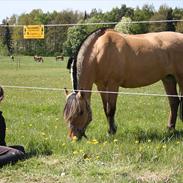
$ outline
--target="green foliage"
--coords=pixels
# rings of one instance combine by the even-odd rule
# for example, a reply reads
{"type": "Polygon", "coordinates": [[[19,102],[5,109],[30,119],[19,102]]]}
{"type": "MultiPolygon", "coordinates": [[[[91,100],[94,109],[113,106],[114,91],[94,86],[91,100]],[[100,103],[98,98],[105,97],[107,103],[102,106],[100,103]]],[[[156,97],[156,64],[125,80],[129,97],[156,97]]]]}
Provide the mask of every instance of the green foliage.
{"type": "Polygon", "coordinates": [[[132,22],[131,18],[127,17],[123,17],[119,23],[117,24],[116,25],[114,29],[119,32],[121,32],[126,34],[130,34],[132,32],[130,30],[132,26],[131,22],[132,22]]]}
{"type": "MultiPolygon", "coordinates": [[[[173,20],[173,12],[172,8],[167,7],[169,6],[164,5],[162,6],[160,6],[159,11],[154,14],[150,19],[151,21],[162,20],[173,20]]],[[[167,22],[169,23],[164,22],[166,23],[155,23],[151,24],[149,28],[149,32],[153,32],[168,31],[175,31],[175,26],[173,22],[167,22]]]]}
{"type": "Polygon", "coordinates": [[[9,56],[10,55],[14,54],[13,53],[13,46],[12,35],[10,34],[12,34],[10,30],[9,25],[9,24],[5,22],[3,23],[7,26],[4,28],[4,33],[3,42],[2,42],[5,48],[7,48],[9,56]]]}
{"type": "MultiPolygon", "coordinates": [[[[153,15],[154,7],[152,6],[144,5],[142,9],[138,8],[136,8],[136,10],[134,12],[133,21],[148,21],[153,15]]],[[[149,24],[141,23],[136,23],[132,25],[131,28],[131,33],[135,34],[139,34],[146,33],[148,32],[149,24]]]]}
{"type": "Polygon", "coordinates": [[[65,43],[64,44],[64,55],[71,56],[71,55],[75,55],[80,45],[86,36],[87,35],[86,28],[85,26],[73,26],[68,29],[67,35],[67,39],[65,43]]]}
{"type": "MultiPolygon", "coordinates": [[[[65,24],[76,23],[119,22],[117,26],[119,30],[126,33],[135,34],[140,34],[149,32],[166,31],[174,31],[183,32],[182,25],[181,23],[171,23],[173,22],[165,23],[140,23],[142,24],[137,23],[130,25],[124,25],[123,21],[123,17],[129,17],[132,21],[165,20],[181,19],[183,16],[183,9],[179,8],[173,9],[165,5],[162,6],[156,11],[152,5],[145,5],[141,8],[130,8],[123,4],[119,7],[115,7],[110,11],[106,12],[102,12],[102,10],[93,9],[90,13],[66,10],[59,12],[55,11],[51,13],[49,12],[45,13],[40,9],[35,9],[28,13],[24,13],[19,16],[13,15],[8,19],[7,23],[12,24],[28,25],[31,24],[65,24]],[[123,26],[120,28],[118,27],[123,26]]],[[[63,53],[63,51],[65,55],[70,55],[75,53],[78,47],[81,43],[85,37],[93,31],[101,27],[107,27],[114,28],[114,25],[99,25],[77,26],[73,28],[67,26],[45,27],[45,40],[24,40],[22,28],[18,27],[13,27],[10,31],[6,30],[7,40],[10,40],[12,40],[15,54],[34,55],[51,56],[58,55],[55,53],[63,53]],[[11,35],[8,39],[8,34],[11,35]],[[78,41],[76,39],[78,35],[78,41]]],[[[4,37],[5,29],[0,28],[0,39],[4,37]]],[[[11,50],[9,45],[8,49],[11,53],[11,50]]],[[[11,41],[7,42],[10,46],[11,41]]]]}

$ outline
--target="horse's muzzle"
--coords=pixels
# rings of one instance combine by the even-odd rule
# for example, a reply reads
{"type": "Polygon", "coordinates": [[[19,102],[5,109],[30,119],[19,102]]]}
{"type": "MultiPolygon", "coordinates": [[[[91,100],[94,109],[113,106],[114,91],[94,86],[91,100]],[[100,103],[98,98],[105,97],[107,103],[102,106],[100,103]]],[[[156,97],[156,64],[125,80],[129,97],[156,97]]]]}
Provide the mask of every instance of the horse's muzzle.
{"type": "Polygon", "coordinates": [[[69,137],[71,140],[75,138],[73,137],[77,137],[77,140],[81,140],[83,136],[84,137],[87,139],[87,137],[85,133],[85,131],[79,130],[75,130],[77,131],[70,130],[69,135],[69,137]]]}

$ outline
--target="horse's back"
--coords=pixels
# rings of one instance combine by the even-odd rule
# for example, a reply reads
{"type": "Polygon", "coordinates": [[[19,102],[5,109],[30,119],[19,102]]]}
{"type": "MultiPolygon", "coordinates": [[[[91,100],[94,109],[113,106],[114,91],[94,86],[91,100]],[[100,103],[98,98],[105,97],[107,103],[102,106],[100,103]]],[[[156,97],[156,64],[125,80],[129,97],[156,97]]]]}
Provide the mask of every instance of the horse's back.
{"type": "Polygon", "coordinates": [[[127,35],[123,34],[113,31],[109,30],[96,41],[95,47],[97,67],[97,76],[100,80],[104,79],[107,83],[107,77],[115,81],[121,85],[125,87],[136,87],[148,85],[153,83],[161,79],[169,74],[175,74],[178,65],[183,67],[183,35],[180,33],[168,32],[152,33],[137,35],[127,35]],[[181,59],[182,61],[180,65],[181,59]]]}

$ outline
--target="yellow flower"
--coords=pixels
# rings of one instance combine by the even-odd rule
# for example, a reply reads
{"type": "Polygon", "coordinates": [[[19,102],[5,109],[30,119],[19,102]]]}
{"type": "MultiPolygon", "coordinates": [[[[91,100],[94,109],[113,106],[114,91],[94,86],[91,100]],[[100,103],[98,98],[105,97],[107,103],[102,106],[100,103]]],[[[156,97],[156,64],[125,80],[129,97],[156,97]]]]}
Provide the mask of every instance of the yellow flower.
{"type": "Polygon", "coordinates": [[[180,141],[177,141],[176,144],[180,144],[180,141]]]}
{"type": "Polygon", "coordinates": [[[152,142],[151,141],[151,139],[148,139],[148,143],[152,142]]]}
{"type": "Polygon", "coordinates": [[[44,136],[47,135],[43,132],[41,133],[43,137],[44,136]]]}
{"type": "Polygon", "coordinates": [[[137,140],[136,139],[135,144],[138,144],[140,142],[137,140]]]}
{"type": "Polygon", "coordinates": [[[73,151],[74,156],[75,155],[79,153],[77,151],[73,151]]]}
{"type": "Polygon", "coordinates": [[[77,141],[78,139],[75,135],[72,139],[72,141],[77,141]]]}
{"type": "Polygon", "coordinates": [[[65,146],[67,144],[63,143],[62,146],[65,146]]]}
{"type": "Polygon", "coordinates": [[[96,156],[96,159],[99,159],[100,157],[101,156],[96,156]]]}
{"type": "Polygon", "coordinates": [[[162,146],[165,150],[166,147],[166,144],[162,146]]]}
{"type": "Polygon", "coordinates": [[[30,127],[32,127],[32,124],[29,124],[30,127]]]}
{"type": "Polygon", "coordinates": [[[98,144],[99,143],[96,139],[92,139],[94,140],[91,140],[91,144],[98,144]]]}
{"type": "Polygon", "coordinates": [[[88,144],[98,144],[99,142],[95,139],[94,139],[90,141],[87,141],[88,144]]]}
{"type": "Polygon", "coordinates": [[[82,149],[80,149],[79,152],[82,153],[85,151],[82,149]]]}
{"type": "Polygon", "coordinates": [[[115,139],[112,141],[116,142],[119,140],[115,139]]]}

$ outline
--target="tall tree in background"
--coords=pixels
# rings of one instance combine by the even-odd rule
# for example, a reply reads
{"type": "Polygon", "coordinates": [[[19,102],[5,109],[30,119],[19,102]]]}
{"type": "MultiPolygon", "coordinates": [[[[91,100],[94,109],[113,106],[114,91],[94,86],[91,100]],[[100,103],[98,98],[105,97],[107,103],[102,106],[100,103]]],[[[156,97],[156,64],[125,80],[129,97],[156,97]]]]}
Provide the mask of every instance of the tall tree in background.
{"type": "MultiPolygon", "coordinates": [[[[151,5],[144,5],[141,10],[138,6],[134,11],[134,14],[132,18],[133,21],[148,21],[154,14],[154,7],[151,5]]],[[[148,32],[149,24],[147,23],[136,23],[131,26],[131,33],[135,34],[139,34],[146,33],[148,32]]]]}
{"type": "Polygon", "coordinates": [[[13,54],[13,43],[11,33],[8,22],[4,22],[6,21],[2,22],[7,26],[4,28],[5,30],[4,29],[3,44],[6,48],[7,46],[8,54],[11,55],[13,54]]]}
{"type": "MultiPolygon", "coordinates": [[[[173,20],[173,13],[172,8],[167,7],[169,6],[163,5],[161,6],[160,6],[159,10],[152,16],[150,20],[152,21],[161,20],[173,20]]],[[[160,23],[152,23],[149,27],[149,32],[153,32],[168,31],[175,31],[175,24],[172,22],[168,22],[162,23],[162,22],[160,23]]]]}

